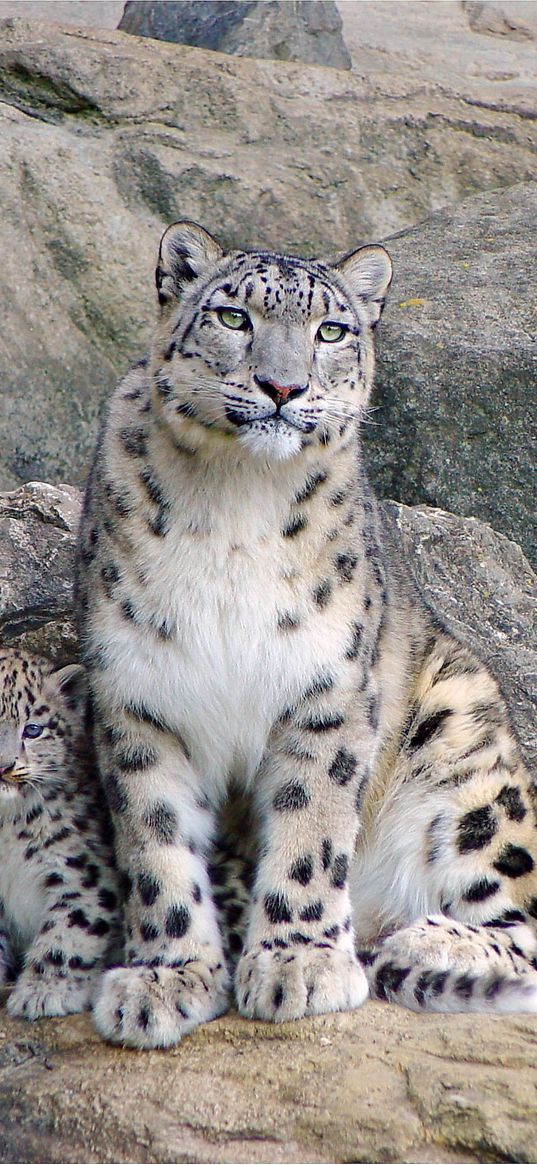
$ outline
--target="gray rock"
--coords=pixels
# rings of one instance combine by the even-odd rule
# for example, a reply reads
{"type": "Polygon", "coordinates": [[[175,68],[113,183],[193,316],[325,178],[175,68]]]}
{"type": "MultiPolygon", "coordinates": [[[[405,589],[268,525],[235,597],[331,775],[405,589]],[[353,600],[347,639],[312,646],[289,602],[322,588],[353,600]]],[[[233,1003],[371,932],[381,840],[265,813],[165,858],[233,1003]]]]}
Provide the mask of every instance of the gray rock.
{"type": "Polygon", "coordinates": [[[125,32],[241,56],[293,61],[350,69],[351,60],[342,36],[342,22],[336,4],[328,0],[254,0],[128,0],[118,27],[125,32]]]}
{"type": "Polygon", "coordinates": [[[537,186],[532,184],[474,197],[386,242],[394,261],[395,278],[379,334],[379,355],[373,426],[366,427],[372,474],[380,493],[413,504],[426,503],[466,516],[476,515],[521,544],[527,556],[536,561],[535,516],[537,505],[535,462],[535,387],[537,380],[537,186]]]}
{"type": "Polygon", "coordinates": [[[418,1015],[392,1005],[368,1001],[357,1011],[274,1025],[244,1020],[233,1013],[196,1030],[176,1048],[165,1051],[135,1052],[103,1044],[85,1015],[30,1024],[0,1015],[0,1162],[168,1162],[271,1163],[369,1161],[455,1162],[532,1161],[535,1152],[536,1016],[418,1015]]]}
{"type": "Polygon", "coordinates": [[[77,658],[77,645],[72,618],[73,603],[72,584],[75,542],[80,513],[81,499],[79,491],[68,485],[57,487],[44,483],[31,483],[16,491],[0,494],[0,641],[2,645],[19,646],[63,663],[77,658]]]}

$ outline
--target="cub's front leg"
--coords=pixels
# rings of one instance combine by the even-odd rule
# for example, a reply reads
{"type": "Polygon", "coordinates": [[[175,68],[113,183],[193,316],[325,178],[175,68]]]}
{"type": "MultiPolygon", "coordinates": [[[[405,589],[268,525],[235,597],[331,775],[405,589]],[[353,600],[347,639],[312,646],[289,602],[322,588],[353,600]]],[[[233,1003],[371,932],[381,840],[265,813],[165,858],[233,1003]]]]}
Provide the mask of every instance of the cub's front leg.
{"type": "Polygon", "coordinates": [[[228,1008],[228,978],[204,857],[212,832],[212,814],[196,790],[196,778],[180,741],[171,733],[155,727],[155,719],[138,707],[135,714],[117,715],[113,725],[98,734],[101,771],[115,823],[117,857],[124,884],[127,937],[126,966],[106,972],[94,1009],[96,1025],[103,1036],[113,1042],[139,1047],[171,1046],[198,1024],[216,1017],[228,1008]]]}
{"type": "Polygon", "coordinates": [[[348,873],[359,825],[359,808],[367,780],[374,739],[366,727],[358,735],[354,716],[345,714],[339,702],[326,698],[309,701],[279,725],[258,782],[262,835],[261,857],[254,893],[254,903],[243,955],[237,967],[236,988],[239,1010],[246,1016],[283,1021],[331,1011],[348,1010],[360,1006],[369,992],[366,977],[355,956],[348,883],[348,873]]]}

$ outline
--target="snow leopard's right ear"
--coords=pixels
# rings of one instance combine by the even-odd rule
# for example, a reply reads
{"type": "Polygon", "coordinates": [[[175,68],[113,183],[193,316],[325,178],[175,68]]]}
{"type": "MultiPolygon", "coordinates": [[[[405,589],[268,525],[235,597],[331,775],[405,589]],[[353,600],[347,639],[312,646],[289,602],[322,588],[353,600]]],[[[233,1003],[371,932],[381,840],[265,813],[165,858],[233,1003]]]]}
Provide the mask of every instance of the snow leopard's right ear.
{"type": "Polygon", "coordinates": [[[212,236],[196,223],[189,221],[180,221],[167,228],[160,242],[158,264],[156,270],[156,281],[159,303],[163,309],[181,296],[186,286],[216,264],[224,254],[222,247],[212,236]]]}

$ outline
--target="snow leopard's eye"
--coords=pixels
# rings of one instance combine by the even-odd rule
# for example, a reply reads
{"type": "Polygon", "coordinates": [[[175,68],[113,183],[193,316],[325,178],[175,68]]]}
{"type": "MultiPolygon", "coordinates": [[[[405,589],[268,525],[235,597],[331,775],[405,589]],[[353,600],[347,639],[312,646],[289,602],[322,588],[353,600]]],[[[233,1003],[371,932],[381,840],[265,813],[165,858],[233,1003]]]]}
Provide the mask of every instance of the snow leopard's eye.
{"type": "Polygon", "coordinates": [[[30,722],[25,725],[23,732],[23,737],[33,739],[39,737],[43,732],[43,727],[34,723],[30,722]]]}
{"type": "Polygon", "coordinates": [[[251,326],[249,317],[247,313],[241,309],[228,307],[222,307],[217,310],[217,314],[220,321],[225,327],[236,331],[241,330],[246,331],[251,326]]]}
{"type": "Polygon", "coordinates": [[[330,322],[323,322],[320,326],[317,332],[317,338],[323,342],[328,343],[334,343],[343,339],[348,329],[342,324],[330,322]]]}

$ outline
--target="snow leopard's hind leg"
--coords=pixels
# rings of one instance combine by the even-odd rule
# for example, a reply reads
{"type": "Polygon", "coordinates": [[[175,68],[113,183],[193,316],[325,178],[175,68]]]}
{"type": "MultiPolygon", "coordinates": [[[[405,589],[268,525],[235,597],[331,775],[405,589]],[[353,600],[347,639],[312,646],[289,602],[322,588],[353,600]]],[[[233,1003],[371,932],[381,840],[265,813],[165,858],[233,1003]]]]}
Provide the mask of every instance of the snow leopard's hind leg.
{"type": "MultiPolygon", "coordinates": [[[[379,941],[361,952],[373,997],[400,1002],[416,1010],[453,1011],[537,1011],[537,831],[530,775],[523,765],[502,697],[490,673],[479,660],[449,636],[439,633],[420,670],[391,785],[371,826],[368,860],[361,862],[365,888],[376,886],[379,941]]],[[[355,922],[360,935],[360,907],[355,922]]]]}

